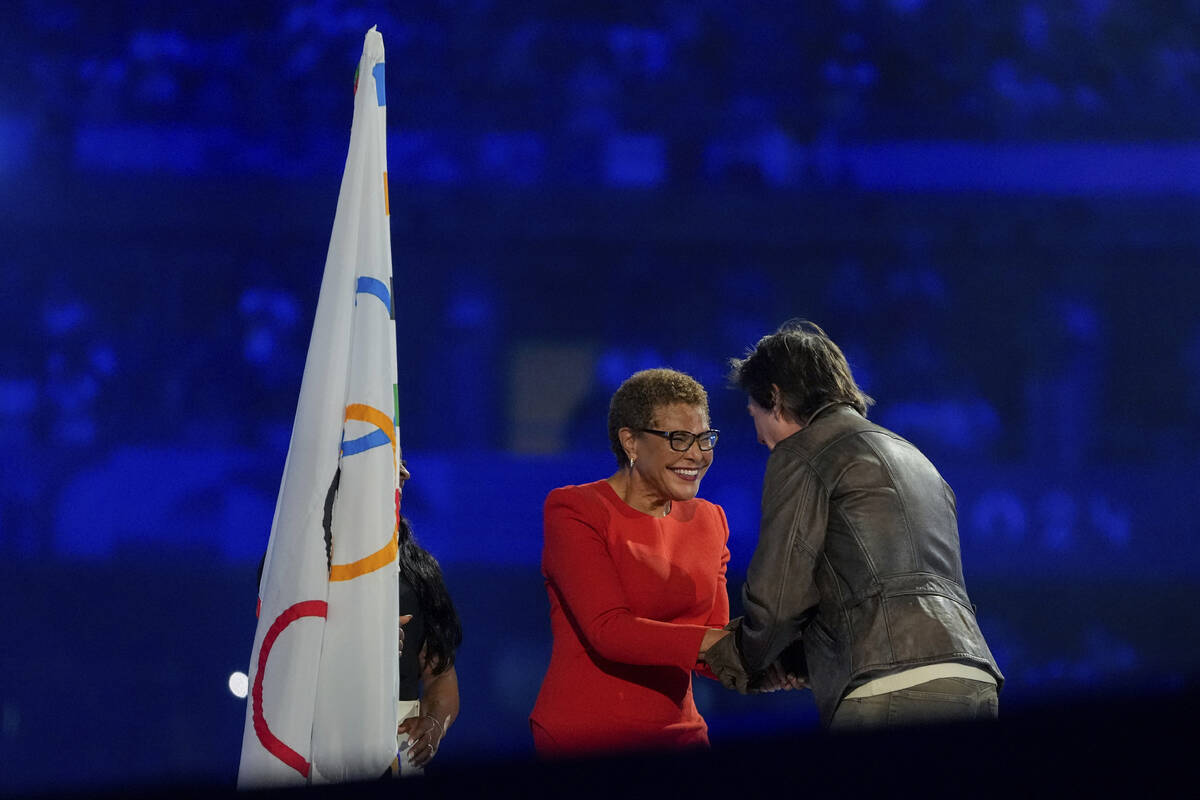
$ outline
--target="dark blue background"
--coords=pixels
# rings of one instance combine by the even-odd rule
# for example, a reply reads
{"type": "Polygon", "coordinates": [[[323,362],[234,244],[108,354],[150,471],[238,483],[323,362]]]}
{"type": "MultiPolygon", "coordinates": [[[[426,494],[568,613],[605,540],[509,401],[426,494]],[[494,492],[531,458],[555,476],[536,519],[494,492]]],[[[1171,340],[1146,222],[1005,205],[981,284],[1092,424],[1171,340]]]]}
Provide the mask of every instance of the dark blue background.
{"type": "MultiPolygon", "coordinates": [[[[440,558],[466,627],[459,663],[464,709],[439,758],[440,768],[529,755],[528,714],[549,654],[546,602],[538,570],[541,500],[550,488],[609,475],[604,413],[614,384],[639,367],[668,365],[689,371],[706,384],[722,443],[701,493],[725,506],[732,526],[731,600],[754,547],[763,460],[739,395],[723,388],[724,363],[790,316],[815,319],[844,347],[881,423],[913,439],[957,491],[966,575],[983,627],[1008,678],[1001,712],[1054,714],[1069,700],[1095,703],[1193,687],[1199,670],[1197,442],[1200,437],[1200,11],[1194,3],[842,0],[831,4],[682,2],[508,3],[468,0],[382,6],[353,2],[157,4],[42,0],[8,6],[0,30],[0,446],[0,793],[184,781],[234,782],[245,706],[225,688],[229,673],[246,669],[254,627],[255,569],[268,537],[348,140],[352,78],[366,28],[377,24],[387,47],[390,180],[403,448],[413,473],[404,504],[422,541],[440,558]]],[[[817,716],[807,692],[745,699],[698,680],[695,691],[716,745],[773,729],[813,730],[817,716]]]]}

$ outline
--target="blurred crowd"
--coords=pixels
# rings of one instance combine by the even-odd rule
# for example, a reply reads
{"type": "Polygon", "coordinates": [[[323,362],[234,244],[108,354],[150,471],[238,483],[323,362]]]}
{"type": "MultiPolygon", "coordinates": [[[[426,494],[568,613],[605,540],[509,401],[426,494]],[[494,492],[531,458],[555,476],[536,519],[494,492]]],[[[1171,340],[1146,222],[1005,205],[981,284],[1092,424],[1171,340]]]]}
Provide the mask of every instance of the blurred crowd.
{"type": "MultiPolygon", "coordinates": [[[[477,0],[391,5],[377,12],[357,2],[159,4],[41,1],[15,4],[0,31],[0,140],[44,174],[159,181],[163,171],[268,183],[308,174],[338,177],[345,154],[353,70],[366,28],[378,25],[388,50],[390,180],[430,193],[446,187],[489,192],[516,217],[536,212],[528,187],[583,193],[600,211],[620,205],[626,187],[653,187],[663,199],[642,224],[676,226],[670,200],[706,190],[771,206],[771,198],[745,189],[836,192],[837,169],[820,155],[843,142],[894,139],[994,142],[1090,138],[1162,142],[1194,136],[1200,113],[1200,4],[1167,2],[1157,14],[1123,0],[956,2],[945,0],[846,0],[825,4],[692,1],[515,4],[477,0]]],[[[1085,211],[1062,220],[1060,241],[1031,254],[1014,223],[1010,246],[992,248],[981,264],[976,227],[948,239],[883,214],[862,220],[862,242],[827,238],[817,222],[794,220],[805,248],[762,245],[758,230],[716,249],[686,239],[624,241],[624,232],[549,234],[531,245],[493,238],[473,245],[477,220],[449,220],[395,234],[402,437],[410,447],[542,454],[602,447],[607,397],[623,377],[641,367],[668,365],[691,372],[713,392],[714,424],[733,431],[745,423],[741,398],[722,389],[725,362],[791,316],[813,318],[842,344],[865,389],[880,400],[874,415],[937,458],[1038,465],[1070,473],[1100,462],[1193,457],[1200,416],[1200,325],[1183,279],[1147,274],[1142,252],[1115,250],[1073,267],[1072,246],[1088,231],[1085,211]],[[516,383],[519,363],[542,375],[555,358],[569,362],[537,441],[514,437],[514,416],[545,388],[516,383]]],[[[164,441],[282,451],[289,436],[330,219],[298,238],[287,228],[248,235],[218,208],[181,231],[154,233],[155,199],[124,199],[152,233],[15,242],[1,257],[10,278],[0,308],[7,325],[0,371],[0,436],[9,451],[34,453],[28,461],[5,461],[0,524],[17,545],[54,526],[49,508],[67,476],[125,444],[164,441]]],[[[1167,253],[1164,266],[1186,267],[1190,231],[1139,230],[1133,222],[1111,236],[1167,253]]],[[[686,223],[699,233],[720,223],[721,208],[686,223]]],[[[754,447],[741,430],[721,447],[754,447]]],[[[274,494],[269,469],[260,493],[274,494]]],[[[1017,219],[1022,199],[1006,200],[1017,219]]]]}
{"type": "Polygon", "coordinates": [[[409,181],[454,185],[475,182],[646,185],[690,182],[780,185],[822,185],[840,179],[827,154],[846,142],[881,140],[1189,140],[1200,122],[1200,6],[1186,1],[1155,3],[1154,12],[1131,0],[845,0],[816,4],[714,0],[665,0],[661,2],[505,3],[494,0],[453,0],[377,7],[352,0],[244,3],[229,0],[193,5],[48,1],[18,4],[0,31],[4,59],[0,111],[46,163],[112,170],[165,168],[182,172],[294,174],[341,168],[339,146],[349,104],[346,95],[365,29],[377,24],[387,47],[393,174],[409,181]]]}

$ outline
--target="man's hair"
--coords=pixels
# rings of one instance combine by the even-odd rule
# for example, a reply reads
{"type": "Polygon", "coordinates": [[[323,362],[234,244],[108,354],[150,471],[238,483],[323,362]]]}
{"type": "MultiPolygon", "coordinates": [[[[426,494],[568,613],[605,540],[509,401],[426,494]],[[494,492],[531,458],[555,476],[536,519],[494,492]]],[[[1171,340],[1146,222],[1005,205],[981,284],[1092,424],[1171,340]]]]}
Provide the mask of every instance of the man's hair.
{"type": "Polygon", "coordinates": [[[822,406],[834,402],[848,403],[865,417],[874,400],[858,388],[843,352],[817,324],[805,320],[789,320],[774,333],[764,336],[742,359],[731,358],[728,379],[731,386],[746,392],[759,406],[769,409],[774,407],[773,384],[779,386],[781,407],[797,422],[804,423],[822,406]]]}
{"type": "Polygon", "coordinates": [[[707,393],[701,384],[685,373],[666,368],[656,368],[636,372],[623,382],[611,398],[608,420],[608,430],[611,448],[616,456],[620,467],[629,466],[629,460],[620,441],[619,432],[621,428],[629,428],[635,431],[645,428],[654,428],[654,414],[661,408],[671,404],[680,403],[696,407],[701,411],[705,420],[709,420],[709,411],[707,393]]]}

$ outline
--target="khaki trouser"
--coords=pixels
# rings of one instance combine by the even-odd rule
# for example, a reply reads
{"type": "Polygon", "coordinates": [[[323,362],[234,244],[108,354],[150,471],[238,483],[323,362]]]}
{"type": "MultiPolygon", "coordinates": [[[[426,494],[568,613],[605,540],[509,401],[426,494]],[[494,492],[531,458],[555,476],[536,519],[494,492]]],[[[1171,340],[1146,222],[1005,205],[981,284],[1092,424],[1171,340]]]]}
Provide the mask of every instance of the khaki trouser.
{"type": "Polygon", "coordinates": [[[913,725],[933,724],[996,719],[998,712],[997,690],[994,684],[957,677],[934,679],[912,687],[870,697],[843,699],[836,710],[830,726],[830,731],[852,731],[913,725]]]}

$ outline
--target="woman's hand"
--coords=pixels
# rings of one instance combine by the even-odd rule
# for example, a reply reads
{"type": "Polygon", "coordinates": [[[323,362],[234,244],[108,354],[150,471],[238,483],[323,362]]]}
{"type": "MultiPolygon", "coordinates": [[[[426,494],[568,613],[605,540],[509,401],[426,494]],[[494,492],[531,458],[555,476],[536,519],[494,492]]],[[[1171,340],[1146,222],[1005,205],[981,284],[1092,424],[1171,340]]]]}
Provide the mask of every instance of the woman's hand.
{"type": "Polygon", "coordinates": [[[405,632],[403,626],[413,619],[411,614],[403,615],[398,618],[398,656],[403,654],[405,639],[405,632]]]}
{"type": "Polygon", "coordinates": [[[429,763],[436,754],[445,733],[444,723],[431,714],[408,718],[398,726],[397,734],[403,733],[408,735],[410,741],[407,750],[407,757],[412,764],[419,767],[423,767],[429,763]]]}

